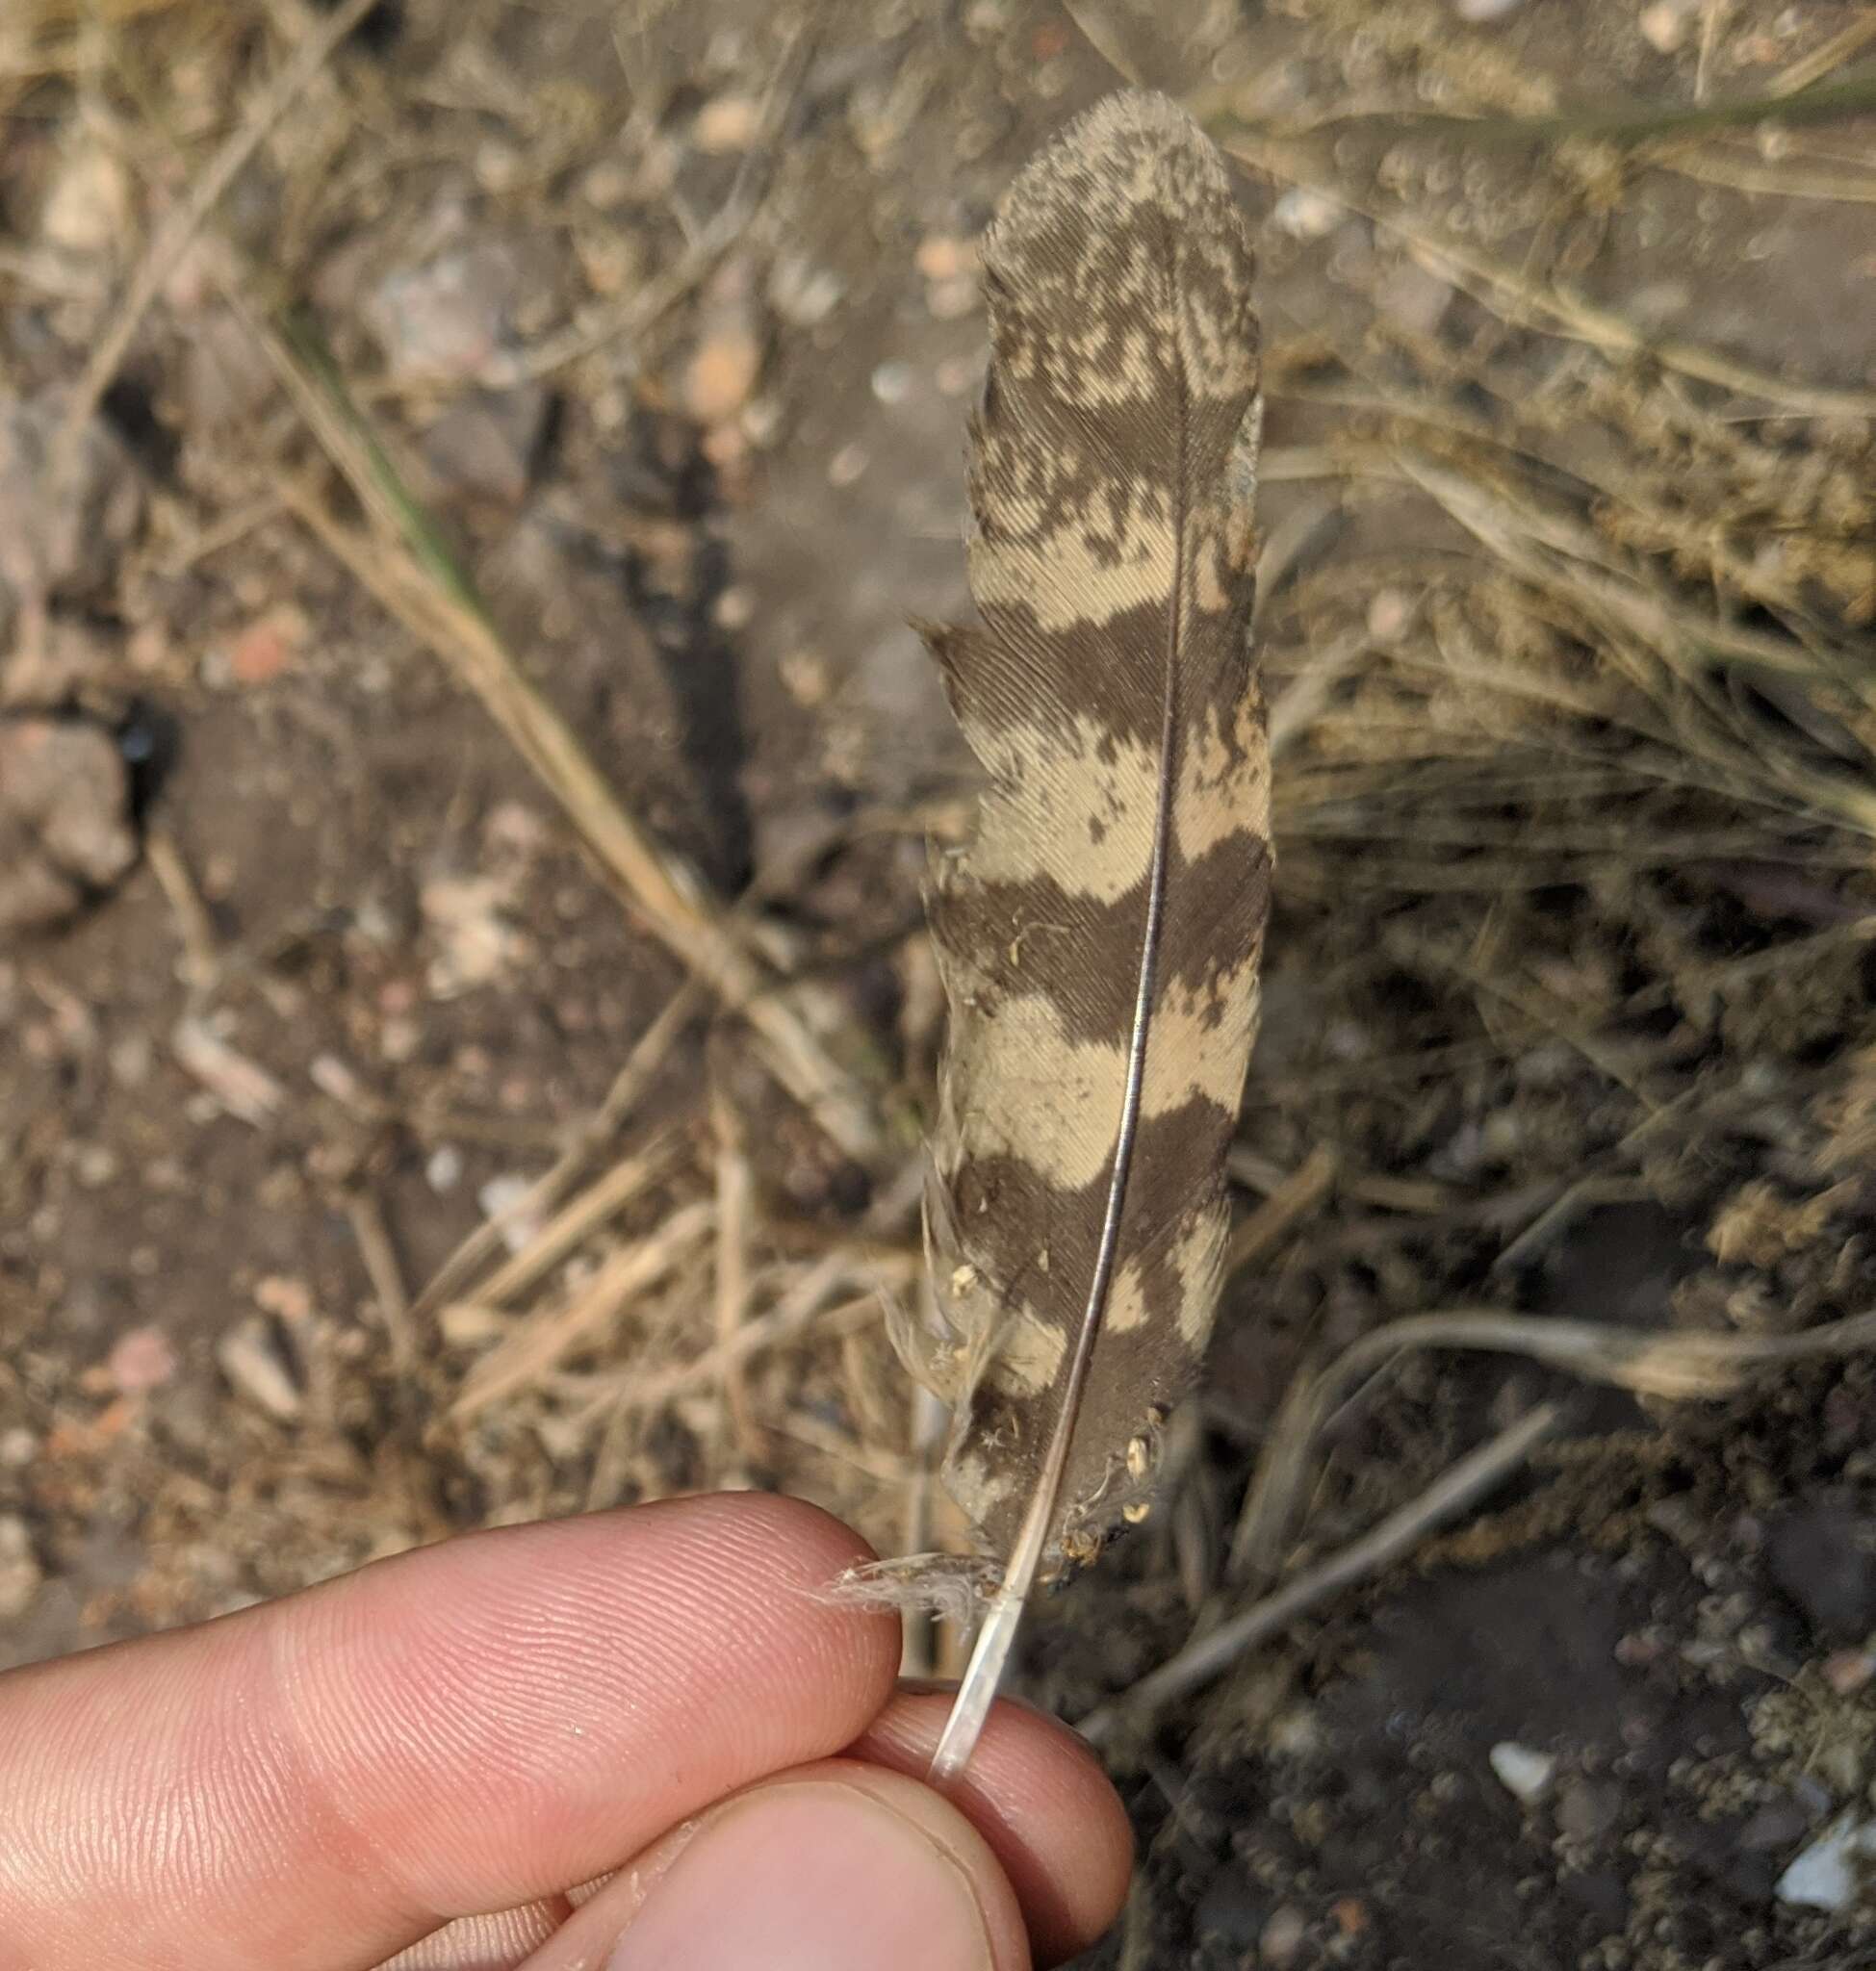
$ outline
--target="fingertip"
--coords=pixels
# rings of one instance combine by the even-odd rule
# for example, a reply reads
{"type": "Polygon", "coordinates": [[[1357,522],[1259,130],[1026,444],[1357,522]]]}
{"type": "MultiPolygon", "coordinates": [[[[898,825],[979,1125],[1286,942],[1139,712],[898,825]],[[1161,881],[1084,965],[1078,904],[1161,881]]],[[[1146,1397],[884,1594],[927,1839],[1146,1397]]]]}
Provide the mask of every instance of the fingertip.
{"type": "Polygon", "coordinates": [[[528,1971],[674,1970],[703,1964],[756,1963],[789,1971],[1029,1971],[1032,1962],[1024,1913],[991,1845],[960,1808],[916,1779],[875,1764],[835,1758],[775,1776],[726,1800],[637,1856],[528,1962],[528,1971]]]}
{"type": "MultiPolygon", "coordinates": [[[[1090,1947],[1109,1929],[1124,1903],[1133,1866],[1134,1837],[1123,1805],[1093,1752],[1065,1725],[1026,1706],[1006,1701],[996,1706],[952,1800],[983,1835],[1018,1894],[1038,1963],[1057,1963],[1090,1947]]],[[[849,1750],[850,1756],[922,1779],[952,1704],[949,1691],[903,1690],[849,1750]]]]}

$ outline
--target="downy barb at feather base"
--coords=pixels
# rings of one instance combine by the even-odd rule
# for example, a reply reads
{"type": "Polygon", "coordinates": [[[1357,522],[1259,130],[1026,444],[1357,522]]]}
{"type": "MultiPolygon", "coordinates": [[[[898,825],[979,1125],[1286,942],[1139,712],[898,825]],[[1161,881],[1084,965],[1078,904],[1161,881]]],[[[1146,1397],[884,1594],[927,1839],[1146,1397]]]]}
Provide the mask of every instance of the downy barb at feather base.
{"type": "Polygon", "coordinates": [[[1249,647],[1259,369],[1249,234],[1217,149],[1172,102],[1135,91],[1103,100],[1029,164],[1004,197],[984,243],[992,360],[970,443],[968,567],[980,622],[930,633],[953,708],[988,780],[970,841],[936,861],[927,903],[951,1014],[925,1203],[933,1303],[927,1319],[896,1318],[894,1340],[913,1375],[955,1406],[944,1480],[988,1550],[1008,1557],[934,1772],[955,1778],[975,1745],[1031,1583],[1091,1560],[1116,1526],[1145,1514],[1165,1421],[1193,1381],[1213,1319],[1229,1215],[1223,1169],[1256,1025],[1259,960],[1272,875],[1265,707],[1249,647]]]}

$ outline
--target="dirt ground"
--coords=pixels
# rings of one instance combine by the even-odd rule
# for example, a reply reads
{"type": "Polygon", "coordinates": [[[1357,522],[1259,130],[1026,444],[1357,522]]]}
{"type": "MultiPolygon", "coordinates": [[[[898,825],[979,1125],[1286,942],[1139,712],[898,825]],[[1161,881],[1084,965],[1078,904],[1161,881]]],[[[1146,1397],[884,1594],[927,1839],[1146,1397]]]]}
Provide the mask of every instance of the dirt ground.
{"type": "Polygon", "coordinates": [[[719,1483],[782,1487],[845,1514],[887,1554],[960,1538],[923,1484],[931,1429],[885,1344],[878,1296],[916,1291],[917,1142],[941,1017],[919,913],[924,833],[959,826],[961,750],[910,620],[963,612],[962,433],[984,356],[973,241],[1022,158],[1123,72],[1183,96],[1235,154],[1261,243],[1268,404],[1260,633],[1276,712],[1278,884],[1265,1017],[1234,1167],[1245,1204],[1218,1345],[1154,1519],[1032,1619],[1022,1688],[1098,1732],[1143,1840],[1136,1895],[1098,1964],[1631,1971],[1876,1965],[1876,1905],[1851,1851],[1876,1842],[1876,20],[1834,0],[1197,0],[1064,8],[1039,0],[386,0],[336,43],[346,8],[298,0],[12,0],[0,18],[0,1668],[233,1608],[448,1532],[719,1483]],[[1401,1542],[1222,1667],[1160,1698],[1147,1675],[1399,1514],[1401,1542]],[[1453,1511],[1422,1510],[1443,1472],[1489,1442],[1512,1448],[1453,1511]]]}

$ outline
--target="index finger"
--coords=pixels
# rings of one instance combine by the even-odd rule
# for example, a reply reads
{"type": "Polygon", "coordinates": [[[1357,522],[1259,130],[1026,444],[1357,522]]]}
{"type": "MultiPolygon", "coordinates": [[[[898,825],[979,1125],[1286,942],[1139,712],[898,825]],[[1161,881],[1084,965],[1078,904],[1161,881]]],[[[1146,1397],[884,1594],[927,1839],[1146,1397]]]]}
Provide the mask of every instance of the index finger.
{"type": "Polygon", "coordinates": [[[887,1700],[897,1663],[897,1623],[823,1600],[826,1585],[866,1552],[855,1535],[811,1506],[745,1494],[695,1499],[469,1537],[386,1561],[264,1609],[0,1677],[0,1925],[8,1959],[58,1971],[116,1960],[156,1971],[326,1971],[375,1964],[453,1917],[505,1908],[598,1875],[706,1805],[765,1775],[834,1753],[859,1734],[887,1700]]]}

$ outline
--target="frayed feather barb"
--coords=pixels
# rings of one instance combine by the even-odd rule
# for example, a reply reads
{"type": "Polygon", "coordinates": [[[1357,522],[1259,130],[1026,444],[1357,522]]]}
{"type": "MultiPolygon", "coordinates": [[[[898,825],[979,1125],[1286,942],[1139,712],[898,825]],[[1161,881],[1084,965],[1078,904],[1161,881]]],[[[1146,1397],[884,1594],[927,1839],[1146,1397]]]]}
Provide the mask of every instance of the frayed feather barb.
{"type": "Polygon", "coordinates": [[[1223,1167],[1256,1026],[1259,960],[1272,873],[1264,703],[1249,653],[1255,458],[1261,408],[1250,240],[1216,147],[1166,98],[1130,92],[1097,104],[1026,168],[1007,193],[984,243],[992,362],[971,438],[969,576],[981,622],[930,636],[957,718],[989,781],[970,841],[938,861],[927,901],[951,1015],[925,1208],[937,1322],[896,1335],[912,1373],[956,1406],[944,1479],[988,1549],[1008,1559],[938,1771],[954,1775],[969,1754],[1031,1581],[1092,1558],[1115,1527],[1144,1513],[1165,1419],[1190,1386],[1211,1327],[1228,1220],[1223,1167]]]}

